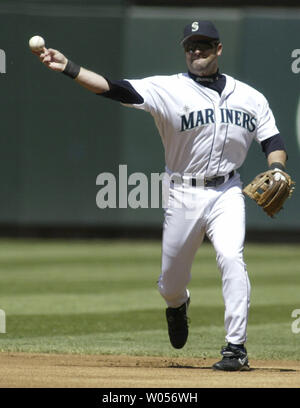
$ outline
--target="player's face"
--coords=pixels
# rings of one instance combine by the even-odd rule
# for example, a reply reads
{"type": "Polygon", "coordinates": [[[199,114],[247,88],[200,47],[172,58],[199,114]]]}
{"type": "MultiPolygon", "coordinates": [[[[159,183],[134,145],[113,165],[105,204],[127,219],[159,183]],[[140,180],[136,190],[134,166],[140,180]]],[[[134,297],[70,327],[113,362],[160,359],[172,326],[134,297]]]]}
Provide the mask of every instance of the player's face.
{"type": "Polygon", "coordinates": [[[209,39],[201,37],[193,37],[184,44],[184,48],[186,57],[186,61],[189,71],[196,75],[203,76],[210,75],[216,72],[218,68],[218,56],[220,56],[222,52],[222,43],[217,44],[209,39]]]}

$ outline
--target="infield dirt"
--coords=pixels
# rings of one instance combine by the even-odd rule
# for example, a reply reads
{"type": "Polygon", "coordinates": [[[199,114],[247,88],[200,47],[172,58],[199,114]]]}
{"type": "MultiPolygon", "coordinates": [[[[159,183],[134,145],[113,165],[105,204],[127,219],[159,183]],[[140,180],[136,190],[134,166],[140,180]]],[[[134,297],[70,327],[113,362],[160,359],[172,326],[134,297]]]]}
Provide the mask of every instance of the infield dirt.
{"type": "Polygon", "coordinates": [[[250,360],[251,370],[247,372],[239,372],[229,373],[213,371],[210,366],[216,361],[211,359],[150,357],[105,355],[47,354],[38,354],[4,352],[0,353],[0,364],[1,368],[0,383],[0,388],[90,388],[200,388],[269,388],[300,388],[300,361],[294,361],[272,360],[274,361],[250,360]]]}

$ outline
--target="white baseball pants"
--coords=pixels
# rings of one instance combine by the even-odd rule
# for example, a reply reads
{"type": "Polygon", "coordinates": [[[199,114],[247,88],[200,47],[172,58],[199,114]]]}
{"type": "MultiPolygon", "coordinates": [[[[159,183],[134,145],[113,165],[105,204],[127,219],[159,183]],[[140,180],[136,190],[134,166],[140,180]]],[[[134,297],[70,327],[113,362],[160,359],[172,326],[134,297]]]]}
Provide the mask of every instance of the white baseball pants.
{"type": "Polygon", "coordinates": [[[241,190],[241,183],[239,174],[235,174],[233,178],[216,188],[192,187],[189,182],[175,183],[168,183],[169,191],[168,203],[165,213],[162,247],[162,271],[158,283],[159,291],[169,307],[178,307],[184,303],[190,295],[187,286],[191,278],[191,269],[195,254],[203,241],[205,233],[212,243],[216,252],[217,265],[221,273],[222,281],[222,290],[225,307],[225,315],[224,322],[226,334],[225,341],[235,344],[241,344],[246,342],[246,334],[249,308],[250,304],[250,284],[243,257],[245,230],[245,214],[244,197],[241,190]]]}

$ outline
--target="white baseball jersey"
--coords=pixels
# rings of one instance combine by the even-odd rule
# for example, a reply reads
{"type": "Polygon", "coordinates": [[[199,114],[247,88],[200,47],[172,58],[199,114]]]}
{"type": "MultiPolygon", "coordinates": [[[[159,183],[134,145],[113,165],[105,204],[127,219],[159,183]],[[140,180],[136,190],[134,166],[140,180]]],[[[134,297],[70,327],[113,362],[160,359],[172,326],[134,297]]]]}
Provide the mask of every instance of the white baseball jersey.
{"type": "MultiPolygon", "coordinates": [[[[165,151],[166,172],[185,174],[190,181],[190,174],[200,178],[205,177],[225,176],[240,167],[243,163],[253,139],[260,143],[279,133],[271,110],[265,97],[255,89],[227,75],[225,87],[220,95],[217,91],[198,83],[186,73],[167,76],[154,76],[138,80],[127,80],[144,100],[141,104],[125,104],[151,113],[161,136],[165,151]]],[[[222,288],[225,307],[225,319],[226,341],[235,344],[245,344],[251,288],[243,257],[243,251],[245,231],[245,205],[239,173],[235,175],[216,188],[196,188],[183,178],[181,183],[167,183],[169,190],[168,201],[164,215],[162,254],[162,271],[158,281],[158,289],[169,307],[176,308],[185,303],[190,296],[187,286],[191,278],[192,263],[196,252],[207,234],[215,249],[217,262],[222,278],[222,288]]]]}
{"type": "Polygon", "coordinates": [[[210,177],[225,175],[238,168],[243,164],[253,138],[259,143],[266,139],[279,133],[275,123],[274,117],[266,99],[262,94],[250,86],[227,75],[226,75],[226,85],[220,96],[216,91],[199,84],[185,73],[168,76],[154,76],[136,80],[128,80],[134,88],[145,100],[142,104],[124,105],[147,111],[153,116],[164,146],[166,167],[168,171],[183,174],[185,173],[210,177]]]}

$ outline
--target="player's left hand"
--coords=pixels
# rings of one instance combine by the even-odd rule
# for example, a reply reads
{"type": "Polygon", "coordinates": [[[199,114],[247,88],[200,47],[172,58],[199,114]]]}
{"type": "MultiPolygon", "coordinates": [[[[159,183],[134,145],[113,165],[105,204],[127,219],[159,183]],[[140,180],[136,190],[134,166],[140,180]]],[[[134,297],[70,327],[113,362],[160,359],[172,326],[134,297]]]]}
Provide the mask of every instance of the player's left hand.
{"type": "Polygon", "coordinates": [[[253,181],[244,188],[243,192],[256,202],[270,217],[272,217],[281,210],[286,199],[292,195],[295,183],[287,173],[279,169],[273,169],[262,173],[255,177],[253,181]]]}

